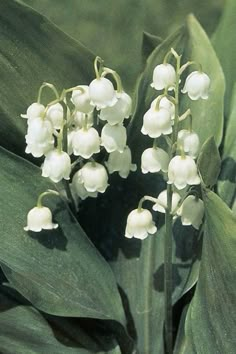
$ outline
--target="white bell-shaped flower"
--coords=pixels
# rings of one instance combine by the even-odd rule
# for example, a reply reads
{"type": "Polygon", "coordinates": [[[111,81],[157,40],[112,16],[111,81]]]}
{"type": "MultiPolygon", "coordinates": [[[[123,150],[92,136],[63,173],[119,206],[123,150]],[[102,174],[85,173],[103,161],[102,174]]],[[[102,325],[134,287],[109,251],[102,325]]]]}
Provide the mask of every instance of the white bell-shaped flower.
{"type": "Polygon", "coordinates": [[[111,152],[110,154],[107,162],[105,162],[106,165],[110,174],[114,172],[118,172],[121,178],[127,178],[131,170],[132,171],[136,171],[137,167],[137,165],[136,164],[132,164],[132,160],[131,151],[130,149],[127,145],[122,153],[121,153],[117,151],[111,152]]]}
{"type": "Polygon", "coordinates": [[[88,128],[93,126],[93,113],[91,112],[87,114],[84,113],[79,111],[76,111],[73,116],[73,120],[72,124],[76,127],[79,128],[83,128],[85,125],[88,128]]]}
{"type": "Polygon", "coordinates": [[[77,156],[81,156],[86,159],[89,159],[94,153],[98,153],[100,150],[100,138],[98,133],[96,129],[92,127],[91,127],[87,129],[80,129],[74,132],[72,140],[73,153],[77,156]]]}
{"type": "Polygon", "coordinates": [[[157,90],[161,90],[166,88],[170,89],[174,87],[176,80],[176,73],[174,68],[171,64],[167,63],[162,63],[164,64],[157,65],[154,70],[153,73],[153,83],[150,85],[157,90]]]}
{"type": "Polygon", "coordinates": [[[79,171],[77,171],[74,175],[72,179],[71,188],[72,194],[73,196],[81,199],[84,200],[88,197],[96,198],[97,197],[98,193],[97,191],[93,192],[89,192],[84,186],[84,185],[81,181],[81,177],[79,171]]]}
{"type": "Polygon", "coordinates": [[[156,233],[157,229],[153,221],[152,216],[152,215],[149,210],[145,209],[136,209],[132,211],[131,211],[127,219],[127,223],[125,231],[125,237],[130,238],[134,237],[135,238],[142,239],[142,240],[146,238],[149,234],[153,234],[156,233]]]}
{"type": "Polygon", "coordinates": [[[142,154],[141,159],[141,167],[142,171],[144,174],[149,172],[153,173],[158,172],[161,170],[164,172],[168,172],[169,156],[163,149],[155,147],[153,147],[153,148],[149,148],[145,150],[142,154]]]}
{"type": "Polygon", "coordinates": [[[91,104],[97,108],[99,110],[104,108],[113,106],[117,101],[117,98],[115,90],[113,85],[111,81],[104,77],[100,78],[97,78],[92,81],[89,86],[89,93],[91,101],[91,104]]]}
{"type": "Polygon", "coordinates": [[[26,114],[21,114],[21,116],[22,118],[31,119],[39,117],[42,117],[45,111],[45,106],[39,103],[35,102],[36,103],[32,103],[27,109],[27,110],[26,114]]]}
{"type": "MultiPolygon", "coordinates": [[[[165,190],[161,192],[158,197],[157,200],[156,204],[153,205],[153,210],[163,213],[167,212],[166,211],[167,205],[167,190],[165,190]]],[[[181,198],[181,197],[177,192],[173,192],[172,195],[172,199],[171,212],[173,213],[176,209],[181,198]]]]}
{"type": "Polygon", "coordinates": [[[99,117],[101,120],[105,120],[111,125],[115,125],[123,122],[124,119],[129,117],[131,114],[132,104],[132,100],[130,96],[126,93],[124,91],[116,95],[118,99],[114,106],[101,109],[99,117]]]}
{"type": "Polygon", "coordinates": [[[204,73],[199,71],[194,71],[187,77],[182,93],[187,93],[191,100],[197,100],[201,98],[204,99],[208,99],[208,96],[210,84],[210,79],[207,74],[204,73]]]}
{"type": "Polygon", "coordinates": [[[89,87],[88,85],[80,85],[78,89],[73,90],[71,100],[75,106],[78,111],[82,112],[87,114],[93,111],[94,107],[92,106],[90,102],[89,87]]]}
{"type": "Polygon", "coordinates": [[[63,125],[63,115],[64,117],[63,109],[62,105],[59,103],[57,103],[50,106],[47,111],[46,117],[47,117],[50,122],[51,120],[52,125],[54,128],[55,129],[61,129],[63,125]]]}
{"type": "Polygon", "coordinates": [[[30,231],[39,232],[43,229],[49,230],[58,228],[58,224],[54,224],[52,221],[52,214],[49,208],[43,206],[41,207],[35,207],[29,211],[28,215],[27,216],[27,226],[23,228],[26,231],[30,231]]]}
{"type": "Polygon", "coordinates": [[[180,208],[178,209],[177,214],[181,217],[181,221],[183,225],[192,225],[195,229],[199,229],[200,225],[201,225],[204,213],[204,204],[202,200],[192,195],[189,195],[183,202],[180,208]]]}
{"type": "MultiPolygon", "coordinates": [[[[171,116],[171,120],[174,120],[175,114],[175,105],[165,96],[161,98],[159,104],[159,108],[164,108],[170,112],[171,116]]],[[[151,108],[155,109],[156,105],[157,105],[157,101],[159,98],[158,96],[157,98],[153,100],[151,104],[151,108]]]]}
{"type": "Polygon", "coordinates": [[[74,130],[70,128],[69,130],[68,128],[67,137],[67,152],[70,156],[73,152],[73,137],[75,133],[75,130],[74,130]]]}
{"type": "Polygon", "coordinates": [[[63,179],[69,180],[71,171],[71,161],[69,155],[65,152],[55,149],[51,151],[46,155],[42,168],[42,176],[45,177],[49,177],[52,181],[56,183],[62,180],[63,179]]]}
{"type": "Polygon", "coordinates": [[[49,120],[41,118],[42,117],[36,117],[36,118],[28,120],[28,128],[26,137],[26,142],[27,144],[26,149],[26,153],[30,153],[35,157],[40,157],[45,154],[53,148],[54,143],[53,132],[53,128],[51,123],[49,120]]]}
{"type": "Polygon", "coordinates": [[[198,134],[192,131],[191,132],[187,130],[183,129],[178,132],[178,145],[182,147],[185,153],[186,153],[194,158],[196,158],[198,154],[200,145],[198,134]]]}
{"type": "Polygon", "coordinates": [[[111,125],[107,123],[103,128],[101,134],[101,146],[104,146],[107,152],[112,153],[110,152],[116,151],[123,152],[126,145],[127,137],[126,129],[122,124],[116,125],[111,126],[111,125]]]}
{"type": "Polygon", "coordinates": [[[87,162],[78,172],[79,179],[80,183],[82,183],[87,191],[90,192],[99,192],[104,193],[106,189],[108,186],[108,175],[106,170],[104,166],[96,162],[87,162]]]}
{"type": "Polygon", "coordinates": [[[141,131],[144,135],[148,135],[152,138],[156,138],[160,136],[161,134],[166,135],[172,133],[172,126],[171,115],[170,111],[164,108],[159,108],[161,109],[157,110],[153,107],[151,107],[145,114],[143,118],[143,125],[141,131]]]}
{"type": "Polygon", "coordinates": [[[169,179],[167,183],[169,184],[173,184],[177,187],[176,188],[180,190],[184,188],[188,185],[195,185],[200,184],[200,178],[197,171],[197,167],[195,163],[195,162],[191,156],[176,156],[171,159],[171,160],[169,164],[168,171],[168,177],[169,179]]]}

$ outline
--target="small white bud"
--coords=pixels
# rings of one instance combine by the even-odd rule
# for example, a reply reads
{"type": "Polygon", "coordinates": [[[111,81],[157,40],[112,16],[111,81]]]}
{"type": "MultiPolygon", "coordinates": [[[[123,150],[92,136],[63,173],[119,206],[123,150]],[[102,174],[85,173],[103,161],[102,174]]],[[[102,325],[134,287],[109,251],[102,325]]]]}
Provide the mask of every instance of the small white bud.
{"type": "Polygon", "coordinates": [[[23,228],[26,231],[30,231],[39,232],[43,229],[49,230],[58,228],[58,224],[56,224],[52,223],[52,214],[49,208],[45,207],[34,207],[34,208],[30,210],[27,216],[27,226],[23,228]]]}
{"type": "Polygon", "coordinates": [[[129,147],[127,145],[122,153],[121,153],[117,151],[111,152],[110,154],[107,162],[105,162],[106,165],[110,174],[117,171],[122,178],[127,178],[129,174],[130,171],[136,171],[137,167],[137,165],[132,163],[131,151],[129,147]]]}
{"type": "Polygon", "coordinates": [[[188,185],[195,185],[200,184],[200,179],[197,171],[197,167],[192,157],[188,156],[183,157],[181,156],[176,156],[171,159],[171,160],[169,164],[168,171],[168,177],[169,179],[167,183],[170,184],[174,184],[178,190],[185,188],[188,185]]]}
{"type": "Polygon", "coordinates": [[[26,114],[21,114],[22,119],[23,118],[30,119],[40,117],[44,116],[43,115],[45,110],[45,106],[39,103],[35,102],[36,103],[32,103],[27,109],[27,110],[26,114]]]}
{"type": "Polygon", "coordinates": [[[90,83],[89,88],[89,93],[91,101],[91,104],[97,108],[99,110],[104,108],[113,106],[117,101],[116,93],[115,92],[114,87],[111,81],[106,78],[101,77],[103,78],[95,79],[90,83]]]}
{"type": "Polygon", "coordinates": [[[60,103],[56,103],[56,104],[51,105],[48,110],[46,116],[51,123],[55,130],[56,129],[61,129],[63,125],[63,115],[64,117],[63,109],[62,105],[60,103]]]}
{"type": "Polygon", "coordinates": [[[152,138],[156,138],[160,136],[161,134],[166,135],[172,133],[172,128],[171,115],[170,111],[164,108],[159,108],[161,109],[157,110],[153,107],[148,110],[145,114],[143,118],[143,125],[141,131],[144,135],[147,135],[152,138]]]}
{"type": "Polygon", "coordinates": [[[204,99],[208,99],[208,95],[210,84],[210,79],[207,74],[204,73],[199,71],[194,71],[187,77],[182,93],[187,93],[190,99],[195,100],[197,100],[201,98],[204,99]]]}
{"type": "Polygon", "coordinates": [[[78,178],[79,182],[83,184],[85,188],[88,192],[99,192],[104,193],[106,189],[108,186],[108,176],[106,170],[104,166],[96,162],[87,162],[78,172],[78,178]]]}
{"type": "Polygon", "coordinates": [[[153,173],[158,172],[161,170],[166,173],[168,169],[169,160],[169,156],[163,149],[159,148],[156,148],[152,147],[154,148],[149,148],[145,150],[142,154],[141,159],[141,165],[142,171],[144,174],[149,172],[153,173]]]}
{"type": "Polygon", "coordinates": [[[191,156],[191,157],[196,158],[198,154],[200,145],[198,134],[192,131],[191,132],[187,130],[183,129],[178,132],[178,145],[182,146],[184,152],[191,156]]]}
{"type": "Polygon", "coordinates": [[[174,68],[171,64],[167,63],[165,63],[156,66],[153,72],[153,83],[150,85],[157,90],[161,90],[167,88],[171,89],[175,85],[176,79],[176,73],[174,68]]]}
{"type": "MultiPolygon", "coordinates": [[[[167,205],[167,190],[163,190],[159,195],[157,199],[157,203],[153,205],[153,210],[163,213],[167,212],[166,211],[167,205]]],[[[173,213],[177,207],[181,197],[177,192],[173,192],[172,195],[172,199],[171,212],[173,213]]]]}
{"type": "Polygon", "coordinates": [[[80,85],[78,89],[77,89],[73,90],[71,100],[75,106],[77,110],[84,113],[88,113],[92,112],[94,107],[92,106],[90,102],[89,87],[88,85],[80,85]],[[79,89],[80,87],[82,90],[79,89]]]}
{"type": "Polygon", "coordinates": [[[123,122],[124,118],[129,118],[130,114],[131,114],[132,104],[132,100],[130,96],[126,93],[124,92],[120,92],[122,93],[117,94],[118,101],[116,102],[114,106],[101,109],[101,111],[99,117],[101,120],[105,120],[111,125],[113,125],[118,124],[123,122]]]}
{"type": "Polygon", "coordinates": [[[178,209],[177,214],[181,217],[181,221],[183,225],[192,225],[195,229],[199,229],[200,225],[201,225],[204,213],[204,204],[202,200],[192,195],[189,195],[183,202],[180,208],[178,209]]]}
{"type": "Polygon", "coordinates": [[[69,155],[65,152],[61,152],[55,149],[51,151],[46,155],[42,168],[42,176],[45,177],[49,177],[53,182],[57,183],[63,179],[69,180],[71,171],[71,161],[69,155]]]}
{"type": "Polygon", "coordinates": [[[116,151],[123,152],[126,145],[127,137],[126,129],[122,124],[116,125],[111,126],[111,125],[107,123],[103,128],[101,134],[101,146],[104,146],[107,152],[112,153],[110,152],[116,151]]]}
{"type": "Polygon", "coordinates": [[[157,229],[153,221],[152,216],[152,215],[149,210],[145,209],[136,209],[132,211],[131,211],[129,215],[128,215],[126,228],[125,233],[125,237],[130,238],[134,237],[135,238],[142,239],[142,240],[146,238],[149,234],[153,234],[156,233],[157,229]]]}
{"type": "Polygon", "coordinates": [[[100,138],[96,129],[92,127],[88,129],[80,129],[74,132],[72,139],[72,143],[73,151],[74,155],[78,156],[82,156],[83,158],[88,159],[95,153],[98,153],[100,150],[100,138]]]}

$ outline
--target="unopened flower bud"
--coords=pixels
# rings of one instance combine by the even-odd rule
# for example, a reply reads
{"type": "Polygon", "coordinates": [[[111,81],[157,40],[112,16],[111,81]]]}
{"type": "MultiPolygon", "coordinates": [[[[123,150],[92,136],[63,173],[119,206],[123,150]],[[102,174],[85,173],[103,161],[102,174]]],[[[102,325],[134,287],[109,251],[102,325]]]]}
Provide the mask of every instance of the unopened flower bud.
{"type": "Polygon", "coordinates": [[[91,101],[91,104],[97,108],[99,110],[104,108],[113,106],[117,101],[116,93],[115,92],[114,87],[111,81],[106,78],[103,77],[101,78],[94,79],[90,84],[89,87],[89,93],[91,101]]]}
{"type": "Polygon", "coordinates": [[[28,215],[27,216],[27,226],[23,228],[26,231],[30,231],[39,232],[43,229],[49,230],[58,228],[58,224],[56,224],[52,223],[52,214],[49,208],[45,207],[41,206],[43,207],[35,207],[29,211],[28,215]]]}
{"type": "Polygon", "coordinates": [[[63,109],[62,105],[60,103],[56,103],[56,104],[51,105],[47,111],[47,117],[51,122],[54,129],[61,129],[63,125],[63,115],[64,117],[63,109]]]}
{"type": "Polygon", "coordinates": [[[146,238],[149,234],[153,234],[156,233],[157,229],[153,221],[152,216],[152,215],[149,210],[145,209],[136,209],[132,211],[131,211],[129,215],[128,215],[126,228],[125,233],[125,237],[130,238],[134,237],[135,238],[142,239],[142,240],[146,238]]]}
{"type": "Polygon", "coordinates": [[[204,213],[204,204],[202,200],[192,195],[189,195],[183,202],[180,208],[178,209],[177,214],[181,217],[181,221],[183,225],[192,225],[195,229],[199,229],[200,225],[201,225],[204,213]]]}
{"type": "Polygon", "coordinates": [[[78,198],[78,197],[84,200],[88,197],[96,198],[98,194],[98,192],[97,191],[93,192],[89,192],[84,186],[84,185],[81,181],[81,179],[79,171],[77,171],[74,175],[72,180],[71,189],[73,196],[78,198]]]}
{"type": "Polygon", "coordinates": [[[204,99],[208,99],[208,95],[210,84],[210,79],[207,74],[204,73],[199,71],[193,71],[187,78],[184,87],[182,91],[183,93],[187,93],[191,100],[197,100],[201,98],[204,99]]]}
{"type": "Polygon", "coordinates": [[[110,153],[114,151],[116,151],[123,152],[126,145],[127,137],[126,129],[122,124],[116,125],[111,126],[111,125],[107,123],[103,128],[101,134],[101,145],[105,147],[106,151],[110,153]]]}
{"type": "Polygon", "coordinates": [[[69,156],[65,151],[64,153],[55,149],[51,151],[46,155],[42,168],[42,176],[45,177],[49,177],[52,181],[56,183],[62,180],[63,179],[69,180],[71,171],[71,161],[69,156]]]}
{"type": "Polygon", "coordinates": [[[171,64],[167,63],[162,63],[164,64],[157,65],[154,70],[153,73],[153,83],[150,85],[157,90],[161,90],[167,88],[173,88],[175,84],[176,80],[176,73],[174,68],[171,64]]]}
{"type": "Polygon", "coordinates": [[[73,90],[71,100],[75,106],[77,110],[86,114],[92,112],[94,107],[92,106],[90,102],[89,87],[88,85],[80,85],[78,88],[78,89],[73,90]]]}
{"type": "Polygon", "coordinates": [[[145,173],[151,172],[152,173],[159,172],[161,169],[163,172],[167,172],[168,168],[169,160],[169,156],[163,149],[159,148],[156,148],[152,147],[154,148],[149,148],[145,150],[142,154],[141,159],[141,164],[142,172],[145,173]]]}
{"type": "MultiPolygon", "coordinates": [[[[163,190],[159,195],[157,199],[157,203],[153,205],[153,210],[163,213],[167,212],[166,211],[167,205],[167,190],[163,190]]],[[[172,199],[171,210],[172,214],[176,209],[181,198],[179,194],[177,192],[173,192],[172,195],[172,199]]]]}
{"type": "Polygon", "coordinates": [[[198,134],[192,131],[191,132],[187,130],[183,129],[178,132],[178,145],[182,146],[184,152],[191,156],[191,157],[196,158],[198,154],[199,150],[200,143],[199,139],[198,134]]]}
{"type": "Polygon", "coordinates": [[[105,163],[107,167],[110,174],[117,171],[122,178],[127,178],[129,174],[130,171],[136,171],[137,167],[137,165],[136,164],[132,164],[131,152],[129,147],[127,145],[122,153],[121,153],[117,151],[111,152],[109,156],[108,161],[105,163]]]}

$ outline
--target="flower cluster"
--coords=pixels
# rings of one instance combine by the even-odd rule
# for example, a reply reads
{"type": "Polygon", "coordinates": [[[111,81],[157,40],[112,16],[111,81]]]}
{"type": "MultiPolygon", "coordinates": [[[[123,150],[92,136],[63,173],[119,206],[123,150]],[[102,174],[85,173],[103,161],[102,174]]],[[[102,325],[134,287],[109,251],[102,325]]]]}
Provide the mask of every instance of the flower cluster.
{"type": "MultiPolygon", "coordinates": [[[[189,62],[181,66],[180,61],[181,57],[172,49],[164,59],[163,63],[155,67],[153,73],[153,81],[150,86],[158,91],[163,90],[150,104],[150,106],[143,118],[143,124],[141,130],[142,134],[147,135],[153,139],[153,146],[148,148],[142,153],[141,160],[141,168],[143,173],[153,173],[162,171],[167,182],[167,189],[161,192],[157,198],[148,196],[144,196],[141,200],[138,208],[130,212],[128,216],[125,236],[129,238],[133,237],[143,239],[156,232],[156,228],[152,219],[152,215],[150,211],[142,208],[142,203],[146,200],[153,202],[153,210],[162,213],[169,212],[173,218],[180,216],[183,225],[191,225],[198,230],[202,222],[204,211],[204,205],[198,194],[197,190],[193,187],[201,183],[195,160],[198,156],[200,145],[198,134],[192,130],[192,117],[190,108],[180,116],[179,111],[179,87],[181,84],[181,76],[185,69],[191,65],[197,63],[189,62]],[[181,129],[181,122],[189,117],[189,129],[181,129]],[[176,69],[172,64],[167,62],[170,55],[172,55],[176,61],[176,69]],[[163,139],[158,139],[163,136],[166,141],[163,149],[163,139]]],[[[186,92],[191,100],[207,99],[210,85],[210,80],[207,74],[203,73],[200,66],[198,71],[194,71],[187,76],[182,92],[184,95],[186,92]]]]}
{"type": "MultiPolygon", "coordinates": [[[[74,201],[83,200],[88,197],[97,197],[98,193],[104,193],[108,186],[109,175],[117,171],[122,178],[127,178],[130,172],[136,170],[136,165],[132,163],[131,149],[127,146],[127,135],[124,120],[130,117],[132,110],[132,99],[124,90],[119,76],[114,70],[104,67],[102,59],[96,57],[94,64],[96,78],[88,85],[82,84],[65,90],[59,95],[56,89],[52,84],[44,83],[40,88],[37,102],[32,103],[28,108],[26,114],[21,114],[22,118],[27,118],[26,153],[31,154],[36,158],[43,157],[44,161],[42,165],[42,176],[50,178],[55,183],[65,180],[71,181],[70,188],[74,201]],[[46,87],[51,88],[56,97],[54,101],[44,106],[41,101],[42,92],[46,87]],[[106,160],[103,165],[99,154],[101,150],[105,150],[106,160]],[[107,78],[110,74],[115,84],[107,78]],[[70,100],[67,98],[71,94],[70,100]]],[[[40,231],[40,227],[31,227],[37,212],[40,220],[48,213],[39,206],[30,211],[28,218],[28,230],[40,231]]],[[[41,222],[42,228],[49,228],[47,223],[41,222]]]]}

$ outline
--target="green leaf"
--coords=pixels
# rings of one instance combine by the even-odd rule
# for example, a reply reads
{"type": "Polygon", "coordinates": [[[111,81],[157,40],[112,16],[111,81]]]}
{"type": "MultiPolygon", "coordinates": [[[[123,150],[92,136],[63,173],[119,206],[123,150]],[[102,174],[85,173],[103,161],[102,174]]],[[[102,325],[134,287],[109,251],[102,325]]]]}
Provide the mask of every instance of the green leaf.
{"type": "Polygon", "coordinates": [[[236,192],[236,146],[235,142],[236,122],[236,84],[234,90],[232,97],[231,108],[229,117],[226,128],[223,148],[222,155],[222,164],[221,171],[218,182],[217,189],[219,195],[226,203],[231,209],[235,200],[236,192]]]}
{"type": "Polygon", "coordinates": [[[0,148],[0,161],[1,165],[0,182],[2,189],[0,199],[0,206],[1,210],[0,221],[2,228],[0,238],[1,242],[0,259],[4,271],[11,285],[35,306],[41,310],[50,314],[63,316],[86,317],[113,320],[117,321],[125,325],[123,309],[114,277],[110,268],[91,243],[82,229],[61,199],[53,197],[47,198],[46,203],[52,210],[55,220],[60,225],[58,230],[35,233],[31,232],[27,233],[23,229],[26,223],[26,217],[29,210],[35,206],[37,196],[48,188],[55,189],[54,185],[40,176],[40,170],[30,163],[0,148]]]}
{"type": "Polygon", "coordinates": [[[229,118],[230,111],[230,107],[234,86],[236,79],[235,67],[236,55],[235,39],[236,25],[235,17],[236,9],[236,4],[235,0],[227,0],[225,3],[224,10],[223,14],[215,33],[213,34],[212,42],[223,69],[226,81],[225,106],[226,119],[229,118]]]}
{"type": "Polygon", "coordinates": [[[206,225],[203,246],[201,266],[200,267],[199,279],[193,299],[189,307],[185,324],[185,346],[175,354],[187,354],[204,353],[213,354],[220,353],[234,354],[236,345],[235,332],[236,313],[235,315],[236,287],[235,283],[236,275],[236,220],[231,211],[215,193],[211,192],[207,192],[205,196],[206,220],[206,225]]]}
{"type": "MultiPolygon", "coordinates": [[[[28,106],[36,100],[39,87],[44,81],[52,83],[60,90],[64,88],[72,87],[80,83],[85,84],[89,83],[93,76],[93,54],[77,42],[66,35],[44,17],[40,15],[30,8],[12,0],[0,1],[0,75],[1,79],[0,94],[1,98],[0,117],[1,123],[0,138],[2,146],[20,155],[24,155],[25,145],[24,136],[26,132],[26,120],[21,118],[20,114],[25,112],[28,106]]],[[[46,98],[54,99],[45,89],[46,98]]]]}
{"type": "Polygon", "coordinates": [[[159,37],[144,31],[143,33],[142,44],[142,54],[144,64],[145,62],[148,57],[157,46],[162,43],[162,38],[159,37]]]}
{"type": "Polygon", "coordinates": [[[203,145],[200,152],[197,163],[199,171],[200,171],[201,177],[205,185],[205,186],[210,187],[214,186],[217,182],[218,177],[220,172],[221,161],[218,149],[217,148],[214,137],[209,137],[203,145]]]}

